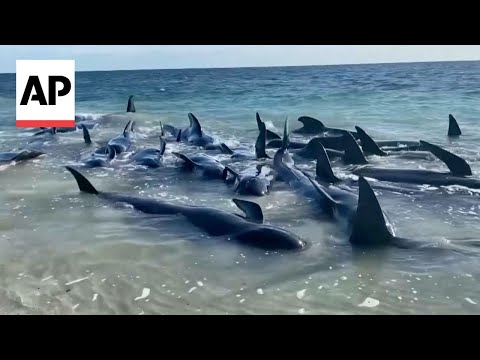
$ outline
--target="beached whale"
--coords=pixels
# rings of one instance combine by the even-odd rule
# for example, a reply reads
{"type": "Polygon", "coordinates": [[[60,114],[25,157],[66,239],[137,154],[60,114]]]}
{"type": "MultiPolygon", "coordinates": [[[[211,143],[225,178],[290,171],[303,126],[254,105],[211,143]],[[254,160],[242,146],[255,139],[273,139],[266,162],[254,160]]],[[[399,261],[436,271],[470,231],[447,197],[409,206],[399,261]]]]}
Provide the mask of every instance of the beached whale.
{"type": "Polygon", "coordinates": [[[136,152],[130,157],[126,161],[131,164],[145,166],[149,168],[157,168],[162,165],[163,157],[166,147],[166,143],[160,135],[160,144],[159,148],[148,148],[140,150],[136,152]]]}
{"type": "Polygon", "coordinates": [[[274,177],[271,170],[267,167],[263,165],[258,165],[253,173],[251,168],[239,173],[228,167],[227,168],[228,171],[233,174],[235,178],[234,191],[235,192],[241,195],[263,196],[268,194],[274,177]]]}
{"type": "Polygon", "coordinates": [[[234,203],[244,212],[245,216],[227,212],[223,210],[209,207],[179,205],[170,202],[145,198],[118,193],[98,191],[81,173],[71,167],[65,167],[74,177],[79,187],[80,191],[94,195],[101,199],[114,203],[124,203],[130,205],[136,210],[144,213],[158,215],[182,215],[185,220],[212,236],[224,236],[241,244],[266,250],[302,250],[307,248],[307,243],[298,236],[281,228],[264,224],[264,217],[261,207],[255,203],[238,199],[233,199],[234,203]]]}
{"type": "MultiPolygon", "coordinates": [[[[335,181],[328,183],[320,184],[314,181],[310,175],[306,172],[296,168],[288,153],[288,140],[289,136],[287,128],[287,122],[286,120],[284,130],[283,146],[276,152],[274,159],[274,167],[281,179],[289,184],[294,190],[299,191],[304,195],[315,199],[323,213],[329,216],[337,222],[343,231],[350,233],[353,223],[354,216],[356,212],[358,197],[352,190],[343,188],[339,186],[334,185],[335,181]]],[[[385,213],[384,215],[389,227],[393,230],[393,226],[385,213]]],[[[346,135],[351,137],[354,142],[355,142],[350,133],[346,135]]]]}
{"type": "Polygon", "coordinates": [[[113,147],[114,148],[117,155],[129,150],[133,142],[132,140],[132,136],[133,128],[135,124],[135,121],[130,120],[125,127],[123,132],[122,134],[115,137],[109,141],[107,145],[109,145],[113,147]]]}
{"type": "Polygon", "coordinates": [[[321,121],[311,117],[307,116],[303,116],[297,119],[304,125],[298,129],[292,130],[292,133],[305,134],[314,135],[318,135],[323,134],[329,136],[341,136],[346,131],[350,132],[355,139],[359,139],[355,132],[337,128],[331,128],[324,125],[321,121]]]}
{"type": "Polygon", "coordinates": [[[44,154],[43,152],[28,150],[25,150],[21,151],[0,152],[0,165],[4,164],[8,164],[12,162],[18,163],[30,160],[38,157],[44,154]]]}
{"type": "Polygon", "coordinates": [[[228,175],[229,171],[228,171],[227,167],[214,158],[210,156],[203,154],[186,155],[181,153],[176,152],[172,152],[172,154],[184,161],[184,166],[189,170],[198,174],[202,177],[212,179],[218,179],[227,180],[228,175]]]}
{"type": "Polygon", "coordinates": [[[170,125],[164,125],[164,129],[170,133],[177,138],[177,141],[185,142],[191,145],[202,147],[207,150],[222,150],[221,144],[215,143],[215,138],[207,134],[203,131],[200,123],[198,119],[191,113],[188,114],[189,122],[189,126],[181,129],[176,128],[170,125]]]}

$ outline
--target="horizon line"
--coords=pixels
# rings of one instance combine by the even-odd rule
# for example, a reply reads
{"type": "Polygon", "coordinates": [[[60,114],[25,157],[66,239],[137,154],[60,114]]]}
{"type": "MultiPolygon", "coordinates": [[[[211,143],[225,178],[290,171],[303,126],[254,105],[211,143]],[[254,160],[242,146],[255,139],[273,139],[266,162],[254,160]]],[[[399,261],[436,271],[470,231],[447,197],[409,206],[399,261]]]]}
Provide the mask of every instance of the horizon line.
{"type": "MultiPolygon", "coordinates": [[[[465,62],[480,62],[480,59],[463,59],[461,60],[439,60],[417,61],[403,61],[381,62],[350,63],[326,64],[293,65],[273,65],[239,66],[201,67],[200,65],[199,67],[160,68],[141,68],[119,69],[112,69],[108,70],[104,69],[84,70],[76,70],[75,73],[94,72],[109,72],[132,71],[141,71],[164,70],[206,70],[229,69],[244,69],[267,68],[303,67],[321,67],[355,65],[375,65],[398,64],[412,64],[435,63],[465,62]]],[[[0,75],[15,74],[17,72],[2,72],[0,75]]],[[[58,60],[56,59],[49,59],[52,60],[58,60]]],[[[49,60],[47,59],[41,59],[44,60],[49,60]]]]}

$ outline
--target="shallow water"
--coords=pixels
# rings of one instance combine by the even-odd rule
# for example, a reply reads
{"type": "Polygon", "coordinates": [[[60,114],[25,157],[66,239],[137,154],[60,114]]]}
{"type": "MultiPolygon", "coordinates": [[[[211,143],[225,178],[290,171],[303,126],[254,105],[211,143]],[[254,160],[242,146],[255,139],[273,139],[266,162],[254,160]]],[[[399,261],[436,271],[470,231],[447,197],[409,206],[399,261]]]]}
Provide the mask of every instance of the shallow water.
{"type": "MultiPolygon", "coordinates": [[[[296,194],[283,184],[275,184],[271,193],[263,198],[247,198],[262,205],[266,222],[287,228],[305,238],[313,246],[301,253],[269,253],[208,237],[179,218],[146,216],[123,206],[111,206],[92,196],[79,193],[76,183],[63,166],[78,163],[80,153],[87,150],[80,132],[61,134],[43,149],[48,154],[28,163],[0,166],[0,313],[18,314],[413,314],[480,313],[479,257],[473,245],[480,242],[480,192],[456,187],[441,189],[419,185],[420,194],[406,195],[378,192],[379,201],[391,219],[399,236],[424,240],[427,247],[416,250],[389,249],[385,252],[353,253],[344,234],[335,225],[320,218],[309,200],[296,194]],[[432,250],[432,246],[465,245],[466,253],[432,250]]],[[[476,177],[480,177],[480,110],[477,103],[480,62],[279,68],[133,71],[76,73],[76,113],[96,117],[104,114],[121,113],[91,132],[92,139],[101,144],[121,132],[128,118],[135,118],[139,134],[134,148],[158,146],[159,121],[178,126],[188,125],[187,112],[193,112],[201,122],[204,130],[233,147],[241,143],[254,144],[257,134],[255,111],[259,112],[269,128],[280,133],[286,116],[292,129],[298,127],[297,117],[307,114],[323,121],[328,126],[352,129],[358,124],[376,139],[426,140],[443,146],[468,160],[476,177]],[[456,117],[465,136],[453,141],[446,139],[449,112],[456,117]],[[129,94],[135,94],[137,114],[123,114],[129,94]]],[[[172,151],[199,151],[184,145],[168,142],[164,167],[154,170],[127,168],[81,170],[99,190],[117,191],[167,199],[179,203],[208,205],[240,213],[233,203],[232,188],[218,181],[206,181],[182,170],[172,151]]],[[[22,147],[34,131],[15,128],[15,74],[0,74],[0,151],[22,147]]],[[[383,166],[448,170],[439,161],[373,157],[368,160],[383,166]]],[[[337,165],[334,170],[341,177],[352,177],[345,166],[337,165]]],[[[298,164],[313,171],[315,163],[306,161],[298,164]]],[[[231,163],[234,168],[246,167],[246,163],[231,163]]],[[[227,156],[212,155],[225,162],[227,156]]],[[[306,140],[292,134],[292,140],[306,140]]]]}

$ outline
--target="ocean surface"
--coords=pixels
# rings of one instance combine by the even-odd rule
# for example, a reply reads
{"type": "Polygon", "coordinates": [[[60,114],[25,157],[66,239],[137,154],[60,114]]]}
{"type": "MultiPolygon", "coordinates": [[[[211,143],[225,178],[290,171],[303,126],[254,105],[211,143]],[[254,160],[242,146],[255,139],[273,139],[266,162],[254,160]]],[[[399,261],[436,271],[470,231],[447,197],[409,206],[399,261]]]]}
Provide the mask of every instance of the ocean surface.
{"type": "MultiPolygon", "coordinates": [[[[157,169],[122,167],[81,170],[99,190],[117,191],[189,204],[212,206],[240,214],[231,199],[237,197],[255,201],[262,206],[266,222],[295,232],[313,245],[305,251],[296,253],[262,251],[208,236],[179,218],[149,216],[121,206],[111,206],[95,197],[80,193],[65,165],[79,166],[79,155],[87,150],[80,131],[58,135],[42,149],[46,154],[25,164],[0,165],[0,314],[476,314],[480,313],[480,191],[455,186],[445,187],[419,186],[420,196],[377,191],[379,202],[392,221],[399,236],[425,241],[425,248],[412,250],[391,248],[384,252],[353,253],[347,237],[333,223],[317,218],[310,201],[279,183],[265,197],[242,197],[233,193],[232,187],[216,180],[207,181],[180,169],[181,164],[170,151],[209,152],[168,141],[164,166],[157,169]],[[465,251],[431,251],[431,246],[460,246],[465,251]]],[[[231,147],[254,143],[258,133],[255,115],[258,111],[270,130],[281,133],[286,117],[292,130],[301,126],[297,119],[305,114],[321,120],[328,126],[352,130],[358,124],[376,140],[425,140],[442,146],[467,160],[475,176],[480,178],[480,62],[426,63],[268,68],[209,69],[82,72],[76,74],[76,114],[92,119],[101,119],[104,114],[117,114],[91,131],[92,141],[103,144],[121,132],[129,119],[136,120],[136,149],[158,146],[159,122],[180,127],[188,125],[187,113],[195,113],[205,131],[231,147]],[[453,113],[464,134],[456,140],[447,139],[448,115],[453,113]],[[136,114],[125,114],[128,96],[135,95],[136,114]]],[[[0,74],[0,152],[24,147],[36,130],[15,128],[15,74],[0,74]]],[[[448,171],[441,161],[371,157],[370,162],[384,166],[448,171]]],[[[336,165],[334,171],[341,178],[355,178],[346,166],[336,165]]],[[[306,141],[311,137],[292,134],[291,140],[306,141]]],[[[314,169],[315,162],[299,163],[304,169],[314,169]]],[[[217,159],[229,164],[229,156],[214,154],[217,159]]],[[[250,165],[232,163],[233,168],[250,165]]]]}

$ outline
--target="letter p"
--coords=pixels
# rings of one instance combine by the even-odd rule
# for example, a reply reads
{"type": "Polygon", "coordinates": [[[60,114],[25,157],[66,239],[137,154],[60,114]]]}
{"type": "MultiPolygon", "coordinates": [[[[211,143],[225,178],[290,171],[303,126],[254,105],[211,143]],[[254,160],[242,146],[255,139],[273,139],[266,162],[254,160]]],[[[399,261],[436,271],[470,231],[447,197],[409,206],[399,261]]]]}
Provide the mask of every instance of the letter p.
{"type": "Polygon", "coordinates": [[[56,105],[56,83],[59,82],[63,84],[63,88],[62,89],[58,91],[58,96],[63,96],[67,95],[70,91],[71,89],[71,85],[70,81],[67,77],[61,76],[49,76],[49,105],[56,105]]]}

